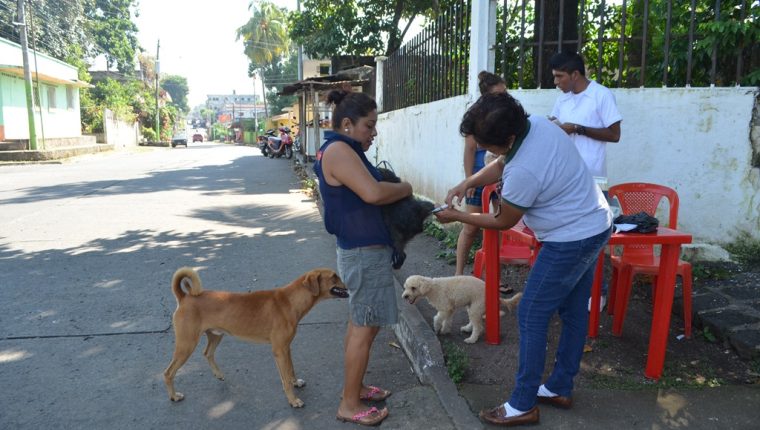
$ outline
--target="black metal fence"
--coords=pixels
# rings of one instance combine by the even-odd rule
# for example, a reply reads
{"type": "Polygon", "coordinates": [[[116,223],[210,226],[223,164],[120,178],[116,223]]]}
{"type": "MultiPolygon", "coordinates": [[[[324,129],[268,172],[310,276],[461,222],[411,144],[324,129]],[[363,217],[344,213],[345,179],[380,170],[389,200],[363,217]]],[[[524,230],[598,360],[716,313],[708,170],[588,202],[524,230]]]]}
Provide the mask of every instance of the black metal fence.
{"type": "Polygon", "coordinates": [[[587,75],[610,87],[630,87],[759,85],[760,79],[760,2],[752,0],[504,0],[497,12],[496,72],[504,76],[510,88],[550,88],[554,87],[548,64],[549,57],[560,50],[573,50],[582,54],[586,62],[587,75]]]}
{"type": "Polygon", "coordinates": [[[388,111],[465,94],[468,86],[468,70],[470,46],[470,0],[463,0],[440,13],[424,30],[391,55],[384,63],[383,74],[383,110],[388,111]]]}

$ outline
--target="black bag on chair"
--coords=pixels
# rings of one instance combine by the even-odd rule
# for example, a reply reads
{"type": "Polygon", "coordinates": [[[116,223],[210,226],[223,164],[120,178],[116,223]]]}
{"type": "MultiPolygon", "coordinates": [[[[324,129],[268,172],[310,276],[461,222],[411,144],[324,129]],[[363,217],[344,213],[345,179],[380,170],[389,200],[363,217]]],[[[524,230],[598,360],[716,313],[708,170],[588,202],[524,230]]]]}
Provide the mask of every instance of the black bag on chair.
{"type": "Polygon", "coordinates": [[[655,232],[659,225],[658,219],[642,211],[638,213],[630,215],[620,215],[614,219],[613,224],[634,224],[638,227],[629,231],[640,233],[648,233],[655,232]]]}

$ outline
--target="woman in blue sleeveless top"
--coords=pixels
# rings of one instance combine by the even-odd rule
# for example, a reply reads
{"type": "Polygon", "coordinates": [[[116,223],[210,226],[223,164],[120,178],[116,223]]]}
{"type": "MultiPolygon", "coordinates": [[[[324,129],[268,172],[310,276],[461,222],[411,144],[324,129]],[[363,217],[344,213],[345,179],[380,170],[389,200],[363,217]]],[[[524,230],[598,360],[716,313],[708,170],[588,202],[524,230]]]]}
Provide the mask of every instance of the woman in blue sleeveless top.
{"type": "Polygon", "coordinates": [[[387,408],[368,407],[362,401],[380,401],[390,395],[389,391],[363,383],[372,344],[381,326],[397,324],[398,313],[391,262],[392,251],[390,235],[382,219],[381,205],[392,203],[412,194],[412,186],[406,182],[396,183],[380,182],[381,176],[365,155],[376,135],[377,109],[375,101],[366,94],[335,90],[329,93],[327,101],[334,105],[332,121],[333,130],[325,132],[325,141],[318,152],[314,168],[319,180],[319,187],[324,206],[324,220],[327,231],[337,237],[337,255],[338,271],[349,292],[349,308],[350,314],[344,347],[344,381],[343,394],[337,414],[337,419],[365,425],[375,425],[388,416],[387,408]]]}

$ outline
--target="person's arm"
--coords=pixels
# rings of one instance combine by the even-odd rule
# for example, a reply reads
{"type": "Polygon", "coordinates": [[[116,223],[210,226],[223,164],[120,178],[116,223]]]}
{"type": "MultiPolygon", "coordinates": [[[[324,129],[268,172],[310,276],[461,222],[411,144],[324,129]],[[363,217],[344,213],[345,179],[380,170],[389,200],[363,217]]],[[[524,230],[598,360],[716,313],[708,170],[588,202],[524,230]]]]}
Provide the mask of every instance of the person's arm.
{"type": "Polygon", "coordinates": [[[586,127],[582,125],[573,123],[563,123],[559,126],[569,135],[576,134],[581,135],[585,135],[593,139],[605,142],[618,142],[621,134],[620,121],[619,121],[605,128],[598,128],[586,127]]]}
{"type": "Polygon", "coordinates": [[[473,175],[466,178],[448,192],[445,201],[447,205],[452,206],[455,198],[460,202],[468,189],[486,185],[497,182],[501,178],[501,174],[504,166],[500,158],[490,163],[473,175]]]}
{"type": "Polygon", "coordinates": [[[448,208],[435,214],[438,221],[442,223],[447,223],[457,221],[465,223],[481,228],[488,229],[505,230],[511,228],[519,222],[523,215],[523,211],[501,200],[499,201],[500,206],[497,217],[490,213],[469,213],[460,211],[452,208],[448,208]]]}
{"type": "Polygon", "coordinates": [[[382,205],[392,203],[412,194],[412,186],[407,182],[394,183],[390,182],[378,182],[370,173],[364,165],[358,155],[346,144],[342,142],[335,142],[327,148],[322,155],[321,164],[324,176],[327,183],[333,186],[345,185],[355,193],[366,203],[376,205],[382,205]]]}
{"type": "MultiPolygon", "coordinates": [[[[463,159],[463,163],[465,178],[472,176],[475,162],[475,157],[477,149],[477,144],[473,136],[469,135],[465,137],[465,143],[463,159]]],[[[469,198],[473,196],[475,191],[475,188],[471,188],[466,191],[465,196],[469,198]]]]}
{"type": "Polygon", "coordinates": [[[463,165],[466,178],[472,175],[475,162],[475,156],[477,148],[477,144],[474,138],[470,135],[465,137],[465,144],[463,161],[463,165]]]}

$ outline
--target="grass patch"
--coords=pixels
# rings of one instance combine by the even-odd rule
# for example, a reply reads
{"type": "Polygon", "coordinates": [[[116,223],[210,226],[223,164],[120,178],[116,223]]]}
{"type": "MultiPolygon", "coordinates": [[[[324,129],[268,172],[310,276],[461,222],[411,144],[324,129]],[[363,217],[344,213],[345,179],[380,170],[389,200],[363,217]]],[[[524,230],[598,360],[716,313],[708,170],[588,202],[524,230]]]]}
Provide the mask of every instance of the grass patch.
{"type": "Polygon", "coordinates": [[[459,384],[464,379],[468,366],[468,358],[464,350],[456,344],[452,342],[447,341],[443,343],[443,352],[448,374],[451,379],[455,384],[459,384]]]}
{"type": "MultiPolygon", "coordinates": [[[[458,239],[461,228],[445,228],[439,223],[435,221],[429,220],[424,223],[424,233],[438,240],[442,249],[435,256],[446,261],[447,263],[452,265],[456,263],[456,251],[458,239]]],[[[467,263],[470,264],[474,261],[475,252],[482,247],[482,236],[479,235],[473,242],[473,244],[468,254],[468,259],[467,263]]]]}
{"type": "Polygon", "coordinates": [[[732,275],[730,271],[724,267],[703,265],[701,264],[693,264],[692,270],[692,275],[695,280],[714,280],[718,281],[723,280],[730,279],[732,275]]]}
{"type": "Polygon", "coordinates": [[[718,339],[717,338],[711,331],[709,327],[705,325],[704,329],[701,334],[706,341],[710,343],[716,343],[718,339]]]}
{"type": "Polygon", "coordinates": [[[726,248],[735,260],[743,264],[753,267],[760,267],[760,239],[754,239],[747,231],[741,231],[738,238],[733,242],[726,245],[726,248]]]}
{"type": "Polygon", "coordinates": [[[602,373],[596,373],[590,377],[592,387],[600,389],[614,389],[632,391],[638,391],[655,389],[702,388],[711,388],[724,385],[725,381],[720,378],[704,363],[696,361],[690,363],[666,364],[659,380],[655,381],[646,378],[640,369],[636,370],[625,368],[616,369],[614,374],[602,373]]]}

